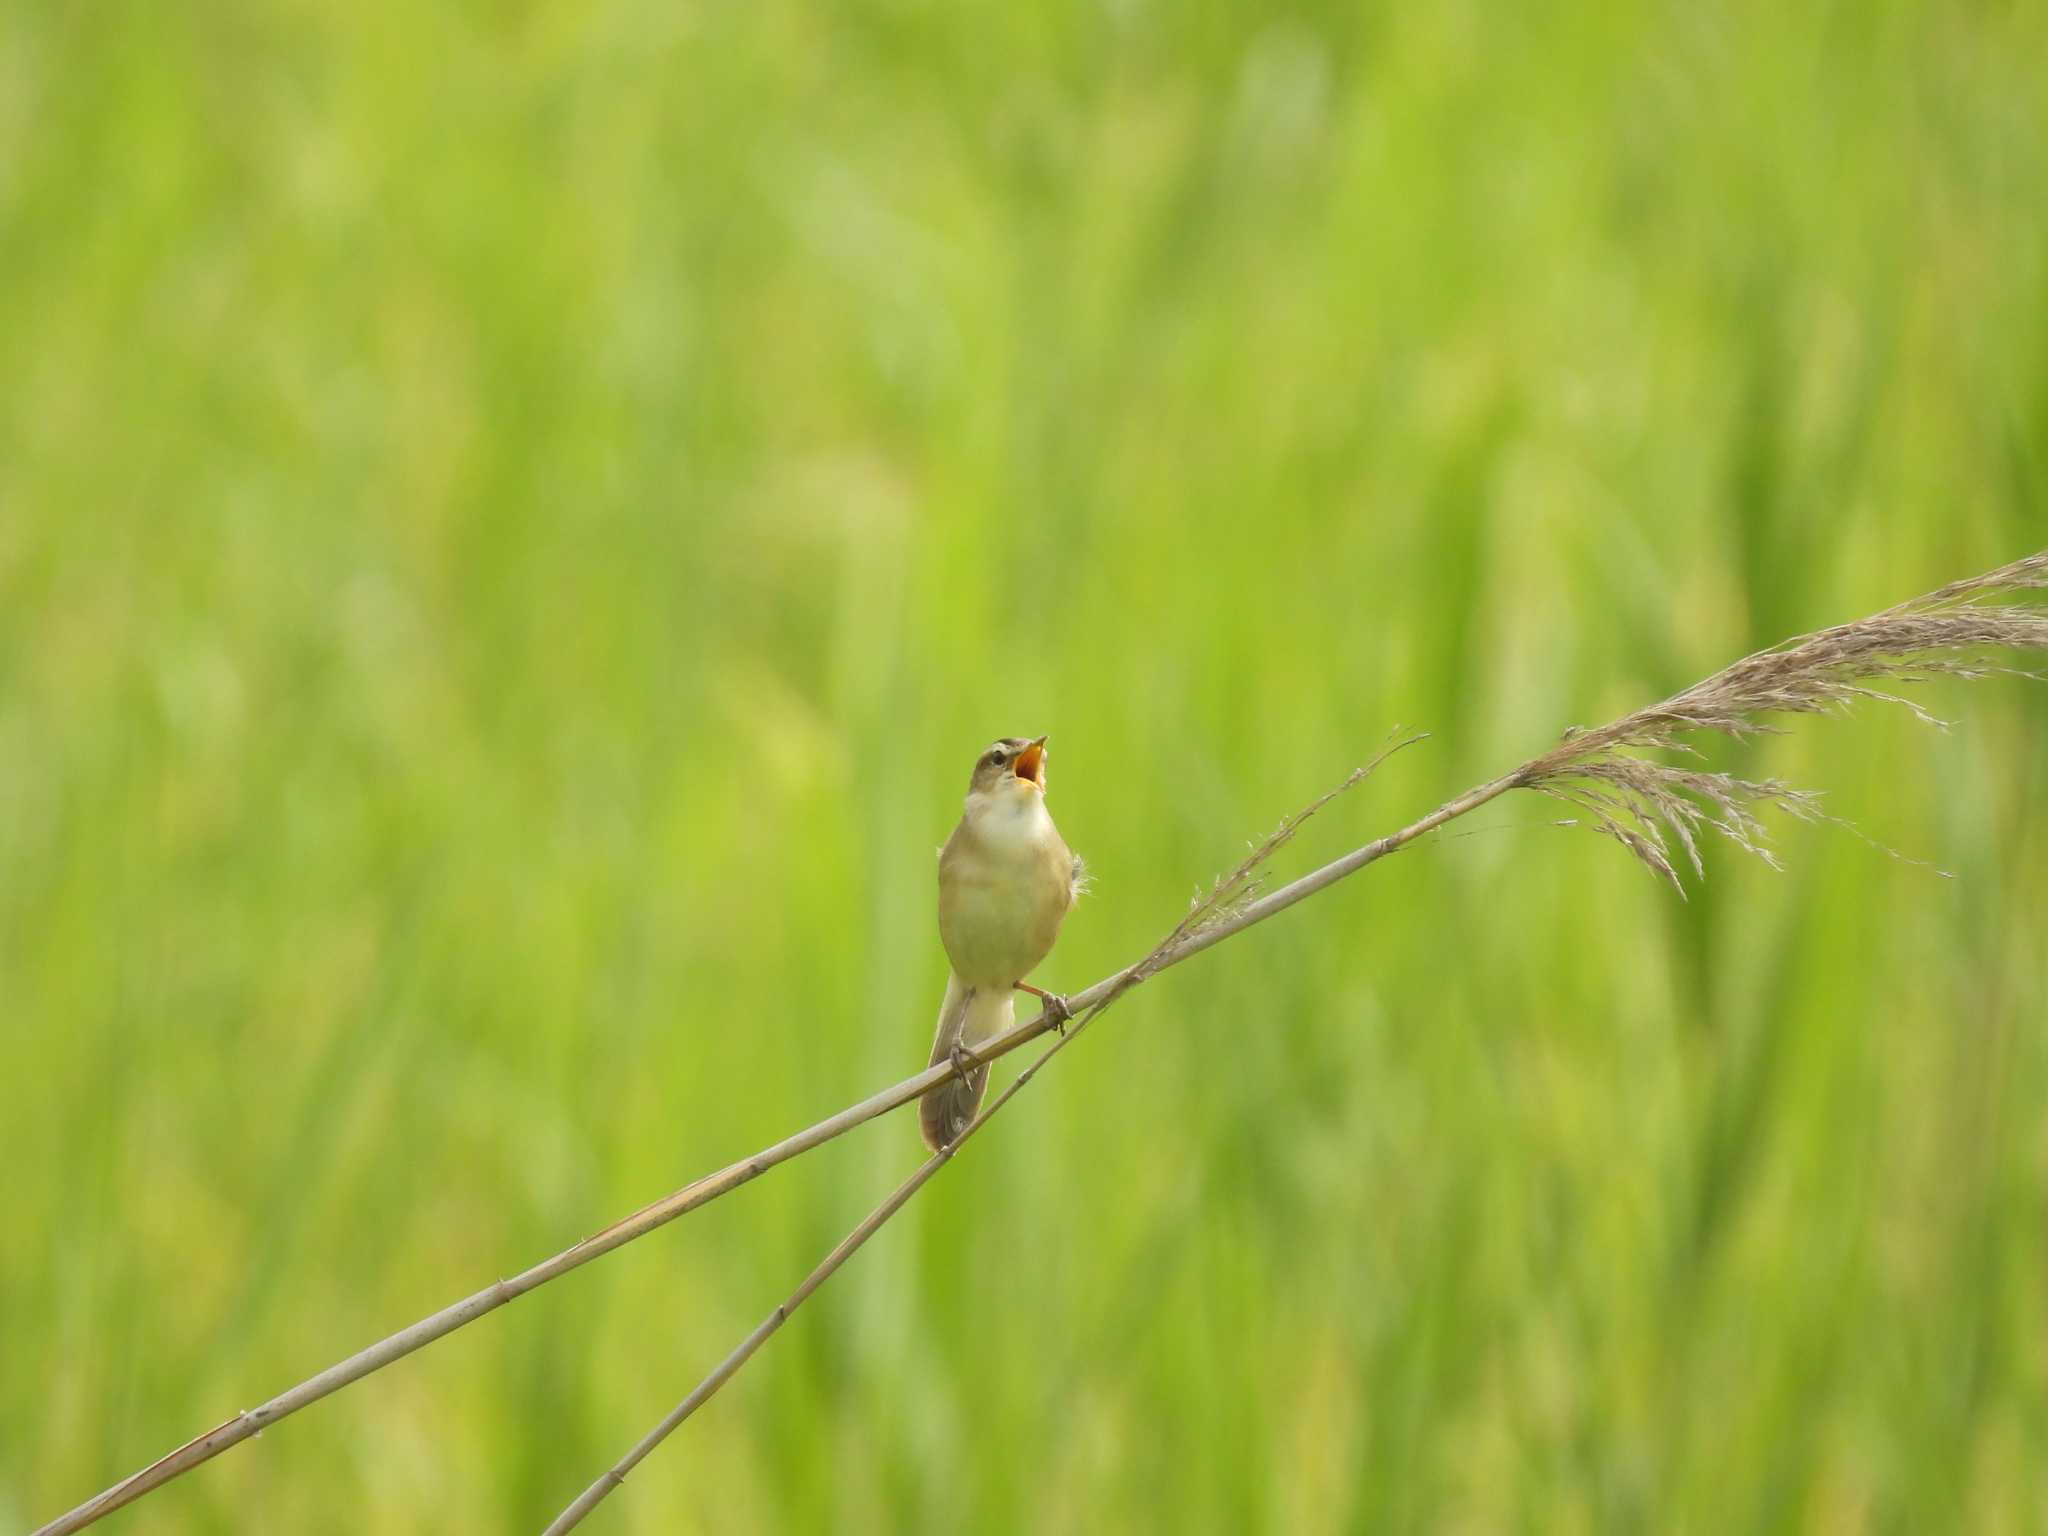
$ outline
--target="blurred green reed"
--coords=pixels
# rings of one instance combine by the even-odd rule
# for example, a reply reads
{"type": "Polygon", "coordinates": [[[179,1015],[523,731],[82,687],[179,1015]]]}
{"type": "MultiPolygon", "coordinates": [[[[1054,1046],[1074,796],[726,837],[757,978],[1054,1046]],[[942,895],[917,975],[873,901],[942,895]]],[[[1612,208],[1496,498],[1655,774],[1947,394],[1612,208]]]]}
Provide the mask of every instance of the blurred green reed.
{"type": "MultiPolygon", "coordinates": [[[[28,5],[0,17],[0,1518],[24,1527],[365,1342],[921,1065],[942,980],[931,870],[976,749],[994,734],[1051,731],[1053,809],[1097,881],[1040,980],[1079,987],[1142,952],[1242,847],[1406,725],[1435,734],[1308,828],[1283,874],[1390,829],[1474,781],[1780,636],[1860,614],[2048,542],[2048,15],[2025,4],[1820,6],[854,5],[28,5]]],[[[1924,691],[1952,735],[1874,709],[1714,759],[1827,789],[1830,809],[1954,881],[1821,827],[1784,830],[1782,876],[1722,849],[1686,904],[1610,846],[1515,801],[1145,988],[970,1150],[604,1510],[610,1531],[2024,1531],[2048,1528],[2048,694],[1999,679],[1924,691]]],[[[919,1155],[898,1115],[314,1408],[109,1522],[110,1532],[535,1529],[691,1385],[919,1155]]]]}

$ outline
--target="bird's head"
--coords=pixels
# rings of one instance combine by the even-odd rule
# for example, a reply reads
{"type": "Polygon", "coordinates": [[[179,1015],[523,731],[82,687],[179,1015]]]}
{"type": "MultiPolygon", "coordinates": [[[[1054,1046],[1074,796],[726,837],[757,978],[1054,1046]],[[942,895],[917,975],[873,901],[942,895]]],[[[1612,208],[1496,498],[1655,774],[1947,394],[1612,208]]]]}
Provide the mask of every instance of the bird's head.
{"type": "Polygon", "coordinates": [[[1007,738],[996,740],[976,758],[970,784],[970,794],[999,795],[1044,792],[1047,784],[1047,737],[1042,736],[1034,740],[1007,738]]]}

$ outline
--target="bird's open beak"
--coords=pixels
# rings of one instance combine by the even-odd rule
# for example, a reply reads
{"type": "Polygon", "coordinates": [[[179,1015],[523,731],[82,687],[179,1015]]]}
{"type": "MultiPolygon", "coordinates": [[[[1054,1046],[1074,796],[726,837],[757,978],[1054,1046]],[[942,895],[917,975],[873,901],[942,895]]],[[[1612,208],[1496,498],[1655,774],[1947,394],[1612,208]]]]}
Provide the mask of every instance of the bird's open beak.
{"type": "Polygon", "coordinates": [[[1013,771],[1016,777],[1030,781],[1042,790],[1046,787],[1046,770],[1045,766],[1047,737],[1042,736],[1023,748],[1015,760],[1013,771]]]}

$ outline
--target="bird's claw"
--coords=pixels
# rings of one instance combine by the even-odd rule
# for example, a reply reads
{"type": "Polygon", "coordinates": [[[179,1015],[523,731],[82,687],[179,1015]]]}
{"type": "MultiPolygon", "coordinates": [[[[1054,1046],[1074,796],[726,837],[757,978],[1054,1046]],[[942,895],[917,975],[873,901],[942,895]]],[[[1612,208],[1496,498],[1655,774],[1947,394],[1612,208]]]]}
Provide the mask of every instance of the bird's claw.
{"type": "Polygon", "coordinates": [[[1064,1036],[1067,1024],[1074,1018],[1074,1011],[1066,997],[1021,981],[1015,984],[1015,988],[1039,999],[1046,1017],[1052,1028],[1064,1036]]]}
{"type": "Polygon", "coordinates": [[[971,1073],[979,1066],[963,1044],[955,1042],[951,1048],[949,1059],[956,1074],[963,1083],[971,1083],[971,1073]]]}
{"type": "Polygon", "coordinates": [[[1064,1038],[1067,1026],[1074,1016],[1072,1008],[1065,996],[1047,992],[1043,997],[1043,1009],[1054,1030],[1064,1038]]]}

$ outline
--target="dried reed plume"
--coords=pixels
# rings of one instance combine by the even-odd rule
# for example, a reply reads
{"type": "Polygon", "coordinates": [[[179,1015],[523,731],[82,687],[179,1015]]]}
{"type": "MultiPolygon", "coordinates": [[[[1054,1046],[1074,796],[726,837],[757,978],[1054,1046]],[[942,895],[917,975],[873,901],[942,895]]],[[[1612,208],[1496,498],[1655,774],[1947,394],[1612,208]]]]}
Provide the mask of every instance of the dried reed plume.
{"type": "Polygon", "coordinates": [[[1675,843],[1698,876],[1704,873],[1698,833],[1708,828],[1778,868],[1759,811],[1770,807],[1803,821],[1833,820],[1819,809],[1819,791],[1647,759],[1638,753],[1659,750],[1699,756],[1689,737],[1702,731],[1739,739],[1784,731],[1774,716],[1838,712],[1866,699],[1900,706],[1928,725],[1947,725],[1915,702],[1871,685],[1916,683],[1940,676],[1970,678],[2016,670],[1989,660],[1993,652],[2048,650],[2048,610],[1985,601],[2048,585],[2048,550],[1967,581],[1959,582],[1883,612],[1759,651],[1673,696],[1593,731],[1569,730],[1557,747],[1518,770],[1516,782],[1586,812],[1594,829],[1616,839],[1684,895],[1671,846],[1675,843]]]}
{"type": "MultiPolygon", "coordinates": [[[[566,1531],[615,1488],[633,1466],[731,1377],[813,1292],[1097,1016],[1137,984],[1285,910],[1516,788],[1530,789],[1573,806],[1676,886],[1673,840],[1697,872],[1703,868],[1697,833],[1709,827],[1774,864],[1757,811],[1773,806],[1800,819],[1823,819],[1814,792],[1646,759],[1646,750],[1699,754],[1689,737],[1707,731],[1738,739],[1779,730],[1774,716],[1835,711],[1865,698],[1893,702],[1938,725],[1924,709],[1871,685],[2011,671],[1989,659],[1993,651],[2048,651],[2048,611],[1995,601],[2048,585],[2048,550],[1873,616],[1760,651],[1663,702],[1595,730],[1569,731],[1556,747],[1507,774],[1475,786],[1418,819],[1266,894],[1260,890],[1263,866],[1310,816],[1419,736],[1399,740],[1329,793],[1283,821],[1235,871],[1217,881],[1148,955],[1070,998],[1075,1020],[948,1148],[928,1159],[818,1265],[807,1279],[622,1460],[595,1481],[549,1529],[566,1531]]],[[[433,1313],[200,1435],[39,1529],[38,1536],[79,1530],[333,1391],[338,1391],[540,1286],[613,1250],[945,1082],[956,1068],[933,1066],[641,1209],[564,1251],[433,1313]]],[[[969,1069],[1008,1054],[1056,1026],[1044,1012],[966,1053],[969,1069]]]]}

